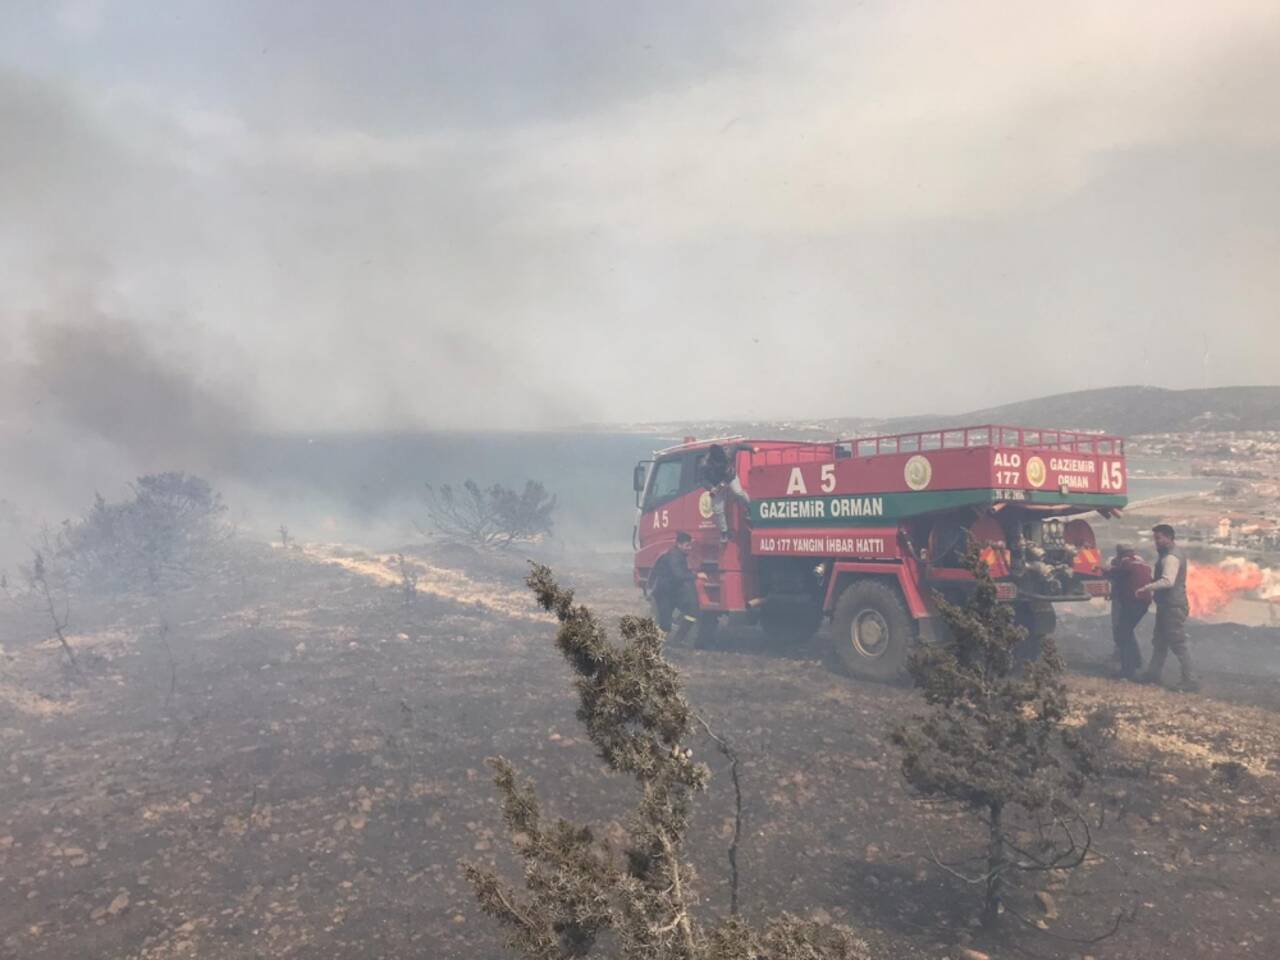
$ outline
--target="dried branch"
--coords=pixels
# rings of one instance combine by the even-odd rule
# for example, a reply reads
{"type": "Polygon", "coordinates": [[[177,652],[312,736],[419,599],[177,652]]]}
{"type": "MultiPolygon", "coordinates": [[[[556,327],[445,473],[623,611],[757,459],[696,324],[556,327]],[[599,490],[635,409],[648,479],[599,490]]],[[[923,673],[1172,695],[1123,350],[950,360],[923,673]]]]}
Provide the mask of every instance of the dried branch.
{"type": "Polygon", "coordinates": [[[406,604],[411,604],[417,597],[417,587],[420,577],[419,572],[407,561],[402,553],[397,553],[397,567],[400,577],[400,587],[403,599],[406,604]]]}
{"type": "Polygon", "coordinates": [[[960,872],[952,865],[940,859],[927,837],[924,842],[929,849],[931,861],[938,867],[950,875],[970,885],[984,884],[998,876],[1005,870],[1004,866],[998,867],[987,873],[977,877],[971,877],[960,872]]]}
{"type": "Polygon", "coordinates": [[[736,752],[726,740],[714,732],[705,719],[700,715],[695,714],[695,718],[704,731],[730,763],[729,771],[735,799],[734,808],[734,830],[727,853],[730,869],[730,916],[738,915],[739,891],[739,878],[738,853],[743,821],[743,808],[740,778],[740,759],[736,752]]]}
{"type": "Polygon", "coordinates": [[[87,681],[74,652],[65,635],[65,629],[69,620],[69,597],[64,597],[64,610],[62,616],[58,615],[48,577],[47,567],[43,553],[37,548],[33,553],[33,562],[27,576],[33,589],[37,590],[44,601],[54,631],[63,652],[72,675],[84,685],[87,681]]]}
{"type": "Polygon", "coordinates": [[[1134,914],[1132,910],[1128,913],[1117,911],[1111,927],[1103,933],[1087,938],[1075,938],[1045,930],[1019,912],[1006,905],[1006,912],[1028,926],[1036,930],[1042,935],[1058,941],[1081,945],[1092,945],[1106,940],[1116,935],[1122,925],[1127,922],[1133,922],[1134,914]]]}

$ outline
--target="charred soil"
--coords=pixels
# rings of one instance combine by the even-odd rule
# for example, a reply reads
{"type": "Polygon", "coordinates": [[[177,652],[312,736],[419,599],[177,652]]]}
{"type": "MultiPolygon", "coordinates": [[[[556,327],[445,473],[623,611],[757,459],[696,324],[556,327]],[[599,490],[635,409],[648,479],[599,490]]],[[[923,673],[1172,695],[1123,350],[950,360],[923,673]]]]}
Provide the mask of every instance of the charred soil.
{"type": "MultiPolygon", "coordinates": [[[[477,909],[457,864],[463,858],[514,869],[484,757],[501,753],[535,779],[549,809],[618,832],[628,784],[604,774],[576,721],[565,669],[550,641],[553,630],[521,585],[525,564],[467,553],[410,557],[418,577],[408,592],[394,558],[321,547],[285,551],[240,544],[221,572],[167,600],[168,647],[159,642],[153,600],[73,608],[70,635],[90,682],[68,684],[41,621],[19,601],[0,597],[0,783],[0,957],[319,958],[502,956],[498,931],[477,909]]],[[[1115,740],[1101,793],[1094,798],[1095,846],[1088,866],[1062,881],[1049,877],[1013,897],[1003,931],[993,940],[974,926],[980,899],[971,887],[933,866],[929,849],[951,862],[980,852],[982,840],[964,816],[910,798],[886,733],[920,705],[910,689],[849,681],[825,670],[814,649],[783,655],[767,650],[755,631],[724,631],[715,649],[670,652],[687,679],[690,701],[742,756],[745,824],[740,855],[743,911],[752,916],[785,910],[852,923],[883,957],[957,957],[964,948],[999,957],[1268,957],[1280,948],[1280,681],[1245,669],[1210,672],[1202,695],[1186,696],[1107,680],[1098,624],[1071,620],[1058,633],[1075,669],[1069,685],[1079,711],[1110,704],[1115,714],[1115,740]],[[1076,942],[1110,928],[1116,909],[1133,915],[1112,938],[1090,946],[1076,942]]],[[[716,774],[693,828],[700,896],[713,908],[727,909],[733,798],[723,759],[708,742],[702,756],[716,774]]],[[[560,562],[556,572],[604,617],[640,610],[624,563],[560,562]]],[[[1280,646],[1279,632],[1246,641],[1280,646]]]]}

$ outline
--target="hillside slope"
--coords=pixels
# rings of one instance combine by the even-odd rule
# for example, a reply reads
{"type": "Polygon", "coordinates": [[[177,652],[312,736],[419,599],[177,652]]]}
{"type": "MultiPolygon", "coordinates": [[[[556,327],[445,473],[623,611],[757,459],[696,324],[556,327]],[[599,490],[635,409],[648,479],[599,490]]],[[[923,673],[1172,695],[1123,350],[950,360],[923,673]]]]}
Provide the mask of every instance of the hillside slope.
{"type": "Polygon", "coordinates": [[[1280,431],[1280,386],[1246,386],[1177,390],[1146,386],[1125,386],[1069,392],[961,413],[924,415],[878,419],[851,417],[804,419],[686,421],[673,423],[629,425],[628,429],[667,435],[723,436],[734,435],[810,438],[837,436],[858,436],[993,422],[1005,424],[1098,430],[1130,437],[1142,434],[1200,431],[1280,431]]]}
{"type": "Polygon", "coordinates": [[[899,419],[890,422],[894,429],[911,429],[916,424],[944,425],[990,421],[1015,424],[1048,425],[1102,430],[1123,435],[1193,431],[1256,430],[1280,430],[1280,387],[1268,386],[1172,390],[1143,386],[1127,386],[1074,392],[1023,401],[952,416],[899,419]]]}

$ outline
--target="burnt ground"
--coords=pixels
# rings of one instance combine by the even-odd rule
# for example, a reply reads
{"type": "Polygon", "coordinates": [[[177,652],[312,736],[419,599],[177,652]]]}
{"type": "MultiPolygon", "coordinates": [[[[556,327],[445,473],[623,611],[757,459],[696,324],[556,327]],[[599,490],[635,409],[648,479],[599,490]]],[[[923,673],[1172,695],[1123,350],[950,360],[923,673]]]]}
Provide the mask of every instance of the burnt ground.
{"type": "MultiPolygon", "coordinates": [[[[573,718],[574,703],[546,621],[537,617],[519,585],[522,564],[482,562],[470,554],[429,558],[412,601],[398,589],[396,572],[374,557],[314,549],[285,553],[245,544],[223,571],[158,605],[140,600],[73,608],[71,630],[90,679],[86,688],[67,687],[38,611],[22,598],[0,598],[0,957],[240,958],[501,957],[495,926],[478,912],[459,874],[460,858],[512,866],[483,757],[503,753],[537,782],[549,809],[616,832],[629,798],[627,783],[605,775],[573,718]],[[157,627],[162,613],[171,625],[165,646],[157,627]]],[[[694,705],[742,754],[746,826],[741,854],[743,909],[750,917],[785,909],[858,925],[883,957],[958,957],[963,945],[999,957],[1275,957],[1280,951],[1280,684],[1260,667],[1280,646],[1276,632],[1204,628],[1193,639],[1210,667],[1204,695],[1187,696],[1110,681],[1103,624],[1070,620],[1059,632],[1074,669],[1070,685],[1081,709],[1110,703],[1118,713],[1117,742],[1094,807],[1095,847],[1087,866],[1066,879],[1044,878],[1014,898],[1000,939],[972,929],[977,889],[930,864],[929,850],[955,860],[979,851],[980,836],[963,814],[913,801],[902,786],[885,734],[918,703],[909,689],[851,681],[826,671],[815,651],[770,653],[753,630],[730,632],[719,650],[673,650],[694,705]],[[1073,942],[1107,930],[1117,909],[1133,914],[1114,937],[1092,945],[1073,942]],[[1038,889],[1052,896],[1048,916],[1031,896],[1038,889]]],[[[713,915],[726,909],[732,801],[724,760],[708,746],[702,752],[717,776],[697,815],[694,849],[704,908],[713,915]]],[[[605,615],[637,609],[625,558],[562,564],[561,575],[605,615]]]]}

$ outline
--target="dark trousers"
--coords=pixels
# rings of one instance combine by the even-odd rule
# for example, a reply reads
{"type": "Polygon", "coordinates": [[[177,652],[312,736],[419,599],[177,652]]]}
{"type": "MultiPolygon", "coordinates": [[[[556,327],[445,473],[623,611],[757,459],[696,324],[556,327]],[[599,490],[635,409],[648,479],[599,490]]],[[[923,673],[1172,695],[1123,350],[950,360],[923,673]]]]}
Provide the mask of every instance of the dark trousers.
{"type": "Polygon", "coordinates": [[[1168,653],[1172,652],[1179,662],[1183,684],[1189,684],[1195,682],[1188,648],[1185,625],[1188,617],[1188,611],[1185,607],[1169,605],[1157,605],[1152,644],[1152,655],[1147,675],[1150,679],[1159,682],[1168,653]]]}
{"type": "Polygon", "coordinates": [[[670,632],[674,613],[677,608],[685,615],[696,616],[699,606],[696,591],[692,583],[681,583],[655,589],[652,593],[658,626],[665,632],[670,632]]]}
{"type": "Polygon", "coordinates": [[[1122,676],[1131,679],[1135,679],[1142,665],[1142,658],[1135,630],[1147,613],[1148,608],[1146,604],[1116,604],[1113,608],[1112,625],[1114,642],[1120,658],[1120,668],[1122,676]]]}

